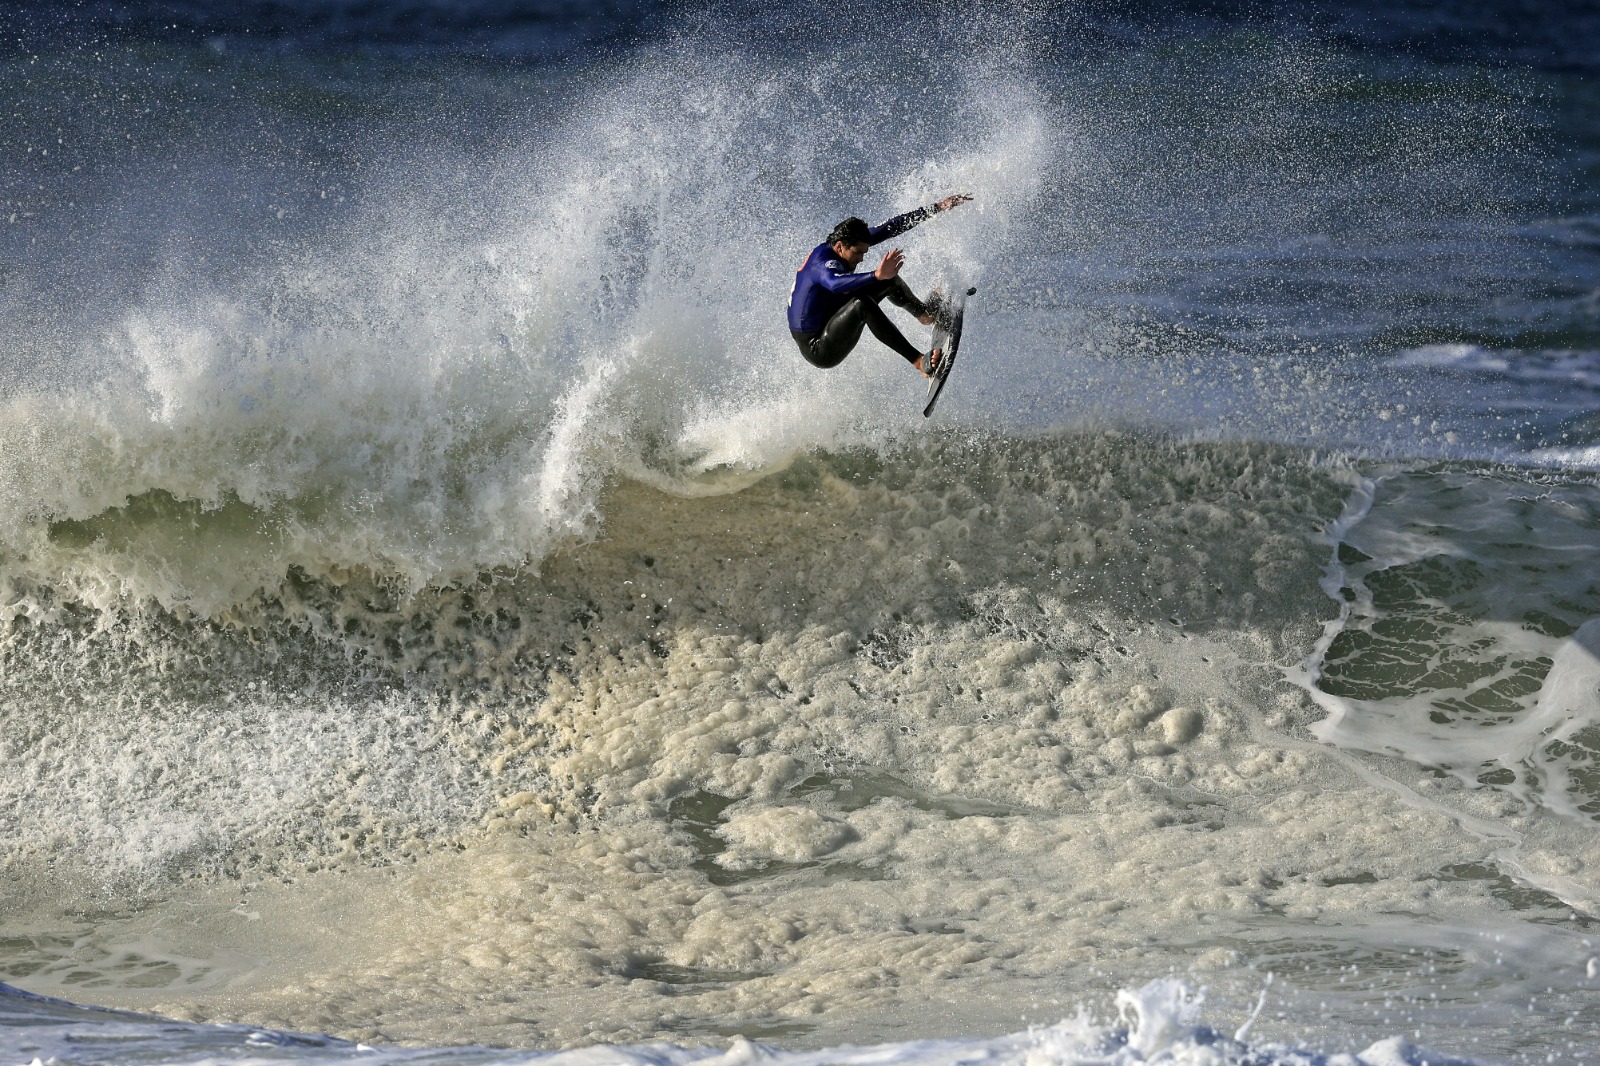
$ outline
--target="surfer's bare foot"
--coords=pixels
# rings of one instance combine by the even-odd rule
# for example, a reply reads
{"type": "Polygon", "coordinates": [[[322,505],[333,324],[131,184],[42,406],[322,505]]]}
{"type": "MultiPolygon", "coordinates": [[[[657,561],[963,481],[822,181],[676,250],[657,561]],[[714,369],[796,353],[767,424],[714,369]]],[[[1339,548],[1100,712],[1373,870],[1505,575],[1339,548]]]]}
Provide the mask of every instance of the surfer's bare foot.
{"type": "Polygon", "coordinates": [[[919,358],[914,365],[926,378],[933,378],[940,370],[943,359],[942,349],[934,349],[929,353],[919,358]]]}

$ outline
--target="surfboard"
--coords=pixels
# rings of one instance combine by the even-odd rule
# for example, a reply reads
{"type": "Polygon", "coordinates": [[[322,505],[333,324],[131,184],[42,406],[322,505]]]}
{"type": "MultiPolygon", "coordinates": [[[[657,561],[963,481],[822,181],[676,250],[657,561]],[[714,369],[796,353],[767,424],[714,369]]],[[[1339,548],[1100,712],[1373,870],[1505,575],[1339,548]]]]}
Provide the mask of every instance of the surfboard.
{"type": "Polygon", "coordinates": [[[941,299],[935,311],[935,325],[930,348],[943,350],[943,357],[940,367],[930,380],[924,418],[931,415],[952,369],[958,352],[963,328],[966,298],[976,293],[976,287],[970,287],[963,293],[941,299]]]}

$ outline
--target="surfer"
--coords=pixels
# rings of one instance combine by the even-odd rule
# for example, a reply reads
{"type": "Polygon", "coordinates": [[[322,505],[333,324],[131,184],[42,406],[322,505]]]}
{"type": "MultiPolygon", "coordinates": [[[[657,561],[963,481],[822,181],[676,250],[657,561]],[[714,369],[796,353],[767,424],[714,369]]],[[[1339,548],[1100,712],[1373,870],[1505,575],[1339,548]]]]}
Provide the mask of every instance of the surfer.
{"type": "Polygon", "coordinates": [[[890,250],[872,273],[854,273],[870,247],[909,230],[929,218],[973,199],[970,194],[954,194],[929,205],[894,217],[874,228],[858,217],[847,218],[834,227],[825,241],[813,249],[797,274],[788,305],[788,325],[806,361],[823,370],[838,365],[853,350],[865,328],[888,347],[900,354],[925,376],[932,376],[943,353],[936,349],[924,354],[909,342],[878,305],[885,298],[914,315],[923,325],[933,324],[935,314],[930,302],[918,299],[899,275],[905,256],[899,247],[890,250]]]}

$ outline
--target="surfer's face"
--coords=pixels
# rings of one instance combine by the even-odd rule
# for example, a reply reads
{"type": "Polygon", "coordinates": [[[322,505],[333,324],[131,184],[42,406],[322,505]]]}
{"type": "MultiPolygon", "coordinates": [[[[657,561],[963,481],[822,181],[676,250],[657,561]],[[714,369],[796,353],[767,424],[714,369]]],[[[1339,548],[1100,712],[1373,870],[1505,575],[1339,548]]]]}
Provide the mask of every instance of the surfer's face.
{"type": "Polygon", "coordinates": [[[853,270],[860,264],[869,248],[865,243],[853,245],[849,245],[842,241],[834,243],[832,247],[840,260],[853,270]]]}

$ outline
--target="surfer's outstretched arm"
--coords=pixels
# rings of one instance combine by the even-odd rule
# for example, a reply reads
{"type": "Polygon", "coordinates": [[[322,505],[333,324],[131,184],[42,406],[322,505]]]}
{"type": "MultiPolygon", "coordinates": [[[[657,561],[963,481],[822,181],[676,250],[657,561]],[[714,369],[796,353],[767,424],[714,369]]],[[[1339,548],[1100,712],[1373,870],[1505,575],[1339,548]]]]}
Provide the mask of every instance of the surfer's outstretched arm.
{"type": "Polygon", "coordinates": [[[972,200],[971,194],[962,193],[945,197],[931,205],[895,216],[879,226],[872,227],[869,232],[869,244],[877,244],[907,231],[936,214],[972,200]]]}

